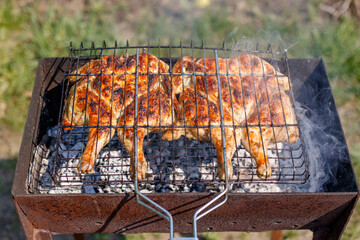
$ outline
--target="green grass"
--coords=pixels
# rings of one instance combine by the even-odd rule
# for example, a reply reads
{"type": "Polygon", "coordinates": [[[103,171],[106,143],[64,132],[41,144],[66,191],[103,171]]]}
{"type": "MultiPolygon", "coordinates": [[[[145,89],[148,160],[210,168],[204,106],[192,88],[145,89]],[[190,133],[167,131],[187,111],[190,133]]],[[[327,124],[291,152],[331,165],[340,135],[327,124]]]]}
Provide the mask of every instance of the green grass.
{"type": "Polygon", "coordinates": [[[294,51],[294,55],[302,57],[310,57],[323,58],[327,66],[327,70],[329,77],[332,82],[332,85],[337,102],[340,106],[351,99],[360,96],[360,69],[357,67],[360,66],[360,31],[359,26],[354,19],[347,17],[343,17],[338,23],[325,27],[317,28],[310,32],[306,38],[302,40],[299,47],[294,51]]]}
{"type": "Polygon", "coordinates": [[[283,2],[284,11],[281,16],[274,11],[264,14],[269,3],[244,10],[243,8],[238,9],[230,4],[221,8],[221,3],[217,2],[199,7],[187,1],[181,1],[180,10],[176,11],[171,5],[165,3],[163,11],[156,8],[151,4],[144,2],[141,9],[137,8],[141,1],[128,5],[124,2],[117,3],[117,8],[110,7],[103,1],[93,1],[76,11],[71,11],[57,3],[46,6],[46,12],[39,1],[19,8],[14,1],[1,1],[0,6],[0,72],[0,122],[12,127],[14,130],[23,128],[36,71],[38,60],[45,57],[66,56],[68,44],[71,40],[77,47],[82,40],[87,47],[93,41],[99,45],[104,40],[112,44],[114,40],[124,41],[129,38],[130,42],[144,44],[149,39],[156,44],[160,38],[162,43],[178,44],[180,38],[187,42],[192,39],[195,43],[199,44],[201,39],[205,39],[207,44],[218,46],[226,39],[230,44],[244,36],[250,40],[280,44],[289,47],[295,45],[289,52],[290,57],[322,57],[327,65],[329,76],[332,82],[337,103],[341,105],[353,97],[360,95],[360,70],[356,66],[360,66],[360,31],[358,26],[352,18],[346,16],[337,22],[331,22],[319,19],[316,7],[318,3],[309,4],[304,15],[302,11],[295,11],[289,3],[283,2]],[[133,21],[122,28],[116,20],[121,16],[122,21],[133,21]],[[182,12],[188,10],[188,15],[182,12]]]}
{"type": "MultiPolygon", "coordinates": [[[[146,44],[149,38],[152,44],[157,44],[159,37],[162,44],[178,45],[181,38],[187,43],[192,39],[195,44],[200,44],[202,38],[208,45],[220,46],[223,40],[227,40],[229,45],[243,39],[265,43],[281,44],[289,50],[289,57],[312,58],[323,58],[326,65],[337,105],[339,109],[348,108],[351,114],[345,114],[341,116],[355,170],[360,177],[360,127],[357,123],[360,115],[360,27],[353,17],[344,15],[337,22],[326,17],[319,9],[320,1],[279,1],[276,6],[270,1],[264,1],[260,4],[249,2],[238,3],[234,2],[225,4],[219,1],[210,2],[206,0],[196,1],[181,0],[176,4],[157,1],[150,3],[140,0],[128,2],[122,1],[110,3],[103,1],[94,1],[55,2],[48,4],[44,1],[27,2],[5,0],[0,3],[0,124],[17,132],[23,131],[39,58],[67,56],[70,40],[78,47],[81,41],[88,47],[93,40],[99,46],[104,39],[111,45],[115,39],[121,44],[128,38],[132,44],[146,44]]],[[[360,231],[360,207],[358,207],[344,235],[344,239],[355,239],[360,231]]],[[[142,235],[136,236],[127,235],[125,239],[136,238],[141,239],[142,235]]],[[[209,234],[209,240],[217,236],[209,234]]],[[[287,239],[291,239],[291,232],[287,239]]]]}
{"type": "Polygon", "coordinates": [[[47,11],[41,10],[41,4],[37,3],[22,7],[16,7],[14,1],[2,1],[0,4],[0,65],[2,66],[0,70],[0,103],[3,111],[0,115],[0,122],[18,131],[22,130],[26,117],[36,71],[37,64],[40,58],[66,56],[68,46],[70,41],[77,43],[84,41],[86,45],[93,41],[99,44],[104,39],[113,41],[114,39],[112,22],[104,17],[97,18],[103,10],[106,12],[102,5],[97,3],[91,4],[81,12],[76,13],[73,17],[67,16],[66,9],[61,8],[59,4],[49,5],[47,11]]]}

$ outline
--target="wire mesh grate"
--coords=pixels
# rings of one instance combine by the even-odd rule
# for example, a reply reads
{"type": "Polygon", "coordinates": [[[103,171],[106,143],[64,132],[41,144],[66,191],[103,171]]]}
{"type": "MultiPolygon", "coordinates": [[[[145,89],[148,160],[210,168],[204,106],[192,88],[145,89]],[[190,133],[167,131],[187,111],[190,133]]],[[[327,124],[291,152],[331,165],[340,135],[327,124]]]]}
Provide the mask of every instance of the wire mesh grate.
{"type": "MultiPolygon", "coordinates": [[[[295,104],[291,89],[290,73],[288,69],[286,51],[280,47],[273,50],[272,45],[262,46],[256,45],[251,50],[246,44],[240,47],[238,43],[228,49],[225,42],[221,48],[190,45],[164,46],[160,45],[132,46],[127,43],[121,47],[116,43],[110,47],[104,42],[101,47],[84,47],[82,43],[79,48],[74,48],[70,43],[69,56],[69,71],[65,73],[58,125],[50,130],[53,147],[51,153],[47,153],[53,160],[53,166],[43,166],[41,172],[50,173],[54,186],[66,188],[78,187],[82,192],[86,186],[96,186],[91,191],[132,191],[134,173],[132,156],[143,153],[146,164],[143,178],[138,179],[142,190],[161,192],[178,191],[205,191],[218,188],[224,182],[219,175],[219,158],[215,140],[217,131],[223,127],[228,135],[233,133],[232,144],[227,144],[227,148],[234,148],[230,163],[234,169],[229,178],[229,183],[304,183],[308,177],[308,170],[300,130],[295,116],[292,122],[287,121],[287,100],[294,111],[295,104]],[[221,90],[226,116],[219,113],[219,100],[211,96],[212,80],[221,82],[221,90]],[[271,174],[259,177],[258,168],[260,154],[269,160],[264,164],[271,167],[271,174]],[[90,154],[89,162],[93,161],[93,168],[89,167],[80,175],[81,164],[86,161],[85,151],[90,154]],[[251,72],[242,72],[241,55],[249,58],[251,72]],[[137,143],[139,147],[134,150],[134,129],[143,134],[144,140],[137,143]],[[282,90],[278,81],[284,78],[288,81],[289,89],[282,90]],[[260,134],[253,145],[251,135],[252,131],[260,134]],[[300,137],[295,141],[290,141],[294,132],[299,131],[300,137]],[[270,89],[268,79],[274,79],[277,87],[270,89]],[[220,70],[214,71],[208,70],[213,62],[220,70]],[[236,93],[234,84],[238,80],[241,91],[236,93]],[[270,73],[265,71],[265,63],[273,67],[270,73]],[[138,112],[134,111],[134,98],[138,100],[138,112]],[[219,122],[212,119],[225,119],[224,127],[219,122]],[[231,58],[238,62],[235,71],[231,58]],[[247,83],[251,84],[252,95],[246,87],[247,83]],[[166,140],[162,139],[166,131],[170,137],[166,140]],[[273,113],[272,109],[281,109],[281,113],[273,113]],[[176,90],[176,79],[182,80],[176,90]],[[253,70],[258,62],[260,71],[253,70]],[[180,71],[176,72],[175,67],[180,64],[180,71]],[[193,94],[191,99],[187,98],[189,92],[193,94]],[[259,145],[258,153],[253,149],[259,145]],[[263,121],[265,114],[269,121],[263,121]],[[142,55],[137,55],[135,51],[140,51],[142,55]],[[186,58],[191,58],[190,62],[185,62],[186,58]],[[258,85],[263,87],[261,94],[258,85]],[[282,122],[276,119],[282,116],[282,122]],[[181,136],[175,136],[180,130],[181,136]],[[90,142],[95,146],[89,148],[90,142]],[[218,57],[213,53],[216,49],[218,57]],[[215,117],[209,116],[215,112],[215,117]],[[79,110],[81,103],[83,108],[79,110]]],[[[220,141],[229,141],[220,137],[220,141]]]]}

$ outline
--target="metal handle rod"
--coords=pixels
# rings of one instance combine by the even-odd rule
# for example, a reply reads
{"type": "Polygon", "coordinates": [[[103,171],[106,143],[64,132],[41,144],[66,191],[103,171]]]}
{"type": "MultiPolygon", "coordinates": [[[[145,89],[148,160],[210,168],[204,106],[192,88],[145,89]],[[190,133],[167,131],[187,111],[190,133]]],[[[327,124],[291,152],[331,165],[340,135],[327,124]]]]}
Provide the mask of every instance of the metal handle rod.
{"type": "MultiPolygon", "coordinates": [[[[134,119],[135,117],[134,128],[134,160],[135,174],[134,187],[136,195],[137,202],[165,219],[169,221],[170,227],[170,240],[192,239],[197,240],[197,221],[204,216],[222,205],[227,201],[228,197],[228,178],[226,153],[225,130],[223,109],[222,102],[222,96],[221,89],[219,68],[217,50],[215,49],[216,66],[218,87],[219,95],[219,100],[221,119],[221,125],[222,137],[223,151],[225,170],[225,189],[221,193],[199,209],[195,213],[193,219],[193,237],[178,238],[174,238],[174,234],[173,219],[171,213],[155,202],[140,192],[138,188],[137,169],[138,162],[137,149],[137,139],[138,117],[138,97],[135,98],[135,112],[134,119]],[[225,194],[225,199],[211,208],[203,212],[206,209],[213,204],[225,194]],[[151,206],[141,200],[140,197],[141,197],[153,206],[151,206]]],[[[136,51],[136,68],[135,89],[136,97],[138,92],[138,82],[139,72],[138,68],[139,62],[139,48],[136,51]]]]}
{"type": "Polygon", "coordinates": [[[138,203],[145,207],[169,221],[170,227],[170,238],[168,239],[174,239],[173,220],[171,213],[169,212],[161,206],[147,197],[138,190],[137,185],[137,180],[135,180],[135,186],[136,198],[138,203]],[[139,196],[143,197],[146,200],[154,206],[154,208],[152,207],[145,203],[140,200],[139,196]],[[159,208],[158,209],[164,212],[166,214],[164,214],[157,210],[155,208],[159,208]]]}
{"type": "Polygon", "coordinates": [[[217,49],[215,49],[214,52],[215,55],[216,71],[218,90],[219,101],[221,118],[221,129],[222,135],[223,155],[225,171],[225,187],[223,191],[216,197],[196,211],[193,217],[193,236],[196,237],[197,235],[197,220],[198,220],[204,216],[222,205],[227,201],[228,197],[227,192],[228,194],[228,170],[227,166],[226,147],[225,135],[224,118],[223,108],[222,95],[220,79],[220,75],[217,49]],[[225,199],[221,202],[206,211],[202,213],[201,212],[203,211],[216,201],[223,196],[224,195],[225,195],[225,199]]]}
{"type": "Polygon", "coordinates": [[[194,216],[194,220],[197,220],[198,220],[210,212],[214,210],[225,203],[227,200],[228,197],[229,196],[225,195],[225,199],[221,202],[208,210],[203,213],[199,215],[198,214],[199,213],[208,207],[225,194],[228,192],[228,189],[226,189],[217,196],[202,207],[196,211],[197,215],[196,213],[194,216]],[[196,219],[195,219],[195,215],[196,215],[196,219]]]}
{"type": "Polygon", "coordinates": [[[137,174],[138,176],[137,165],[138,158],[137,151],[137,142],[138,108],[138,89],[139,67],[139,49],[137,49],[136,52],[136,68],[135,89],[135,112],[134,116],[135,120],[134,125],[134,156],[135,178],[134,185],[136,196],[137,202],[139,203],[143,206],[147,208],[169,221],[170,225],[170,239],[173,239],[173,219],[171,213],[169,212],[158,204],[147,197],[139,191],[138,187],[138,183],[137,174]],[[155,207],[152,207],[140,200],[140,197],[144,198],[147,201],[153,205],[155,207]],[[160,211],[156,210],[159,209],[160,211]],[[164,212],[165,214],[161,213],[164,212]]]}
{"type": "Polygon", "coordinates": [[[226,187],[226,188],[223,192],[206,204],[196,211],[193,218],[193,234],[194,238],[197,237],[197,220],[198,220],[204,216],[222,205],[227,201],[228,197],[227,193],[228,191],[228,187],[226,187]],[[225,195],[225,199],[221,202],[201,214],[199,213],[201,212],[212,204],[216,201],[223,196],[224,195],[225,195]]]}

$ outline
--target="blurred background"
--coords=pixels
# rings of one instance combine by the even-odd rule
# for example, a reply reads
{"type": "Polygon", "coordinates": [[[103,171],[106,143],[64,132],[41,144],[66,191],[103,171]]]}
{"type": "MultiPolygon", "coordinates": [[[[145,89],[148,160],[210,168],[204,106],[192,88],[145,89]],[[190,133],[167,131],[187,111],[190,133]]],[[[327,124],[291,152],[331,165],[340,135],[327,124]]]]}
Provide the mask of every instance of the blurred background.
{"type": "MultiPolygon", "coordinates": [[[[111,46],[117,39],[119,46],[129,40],[131,45],[139,44],[156,43],[179,45],[180,39],[199,43],[203,38],[208,46],[220,46],[225,39],[230,46],[236,41],[249,40],[253,42],[279,44],[288,50],[288,58],[323,58],[326,66],[358,180],[360,175],[360,0],[275,0],[255,1],[213,1],[208,0],[148,1],[142,0],[122,1],[80,0],[70,1],[0,0],[0,213],[0,239],[25,239],[11,197],[11,186],[22,135],[24,127],[39,59],[47,57],[67,57],[70,40],[77,48],[82,40],[85,46],[89,46],[93,40],[100,47],[104,39],[111,46]]],[[[271,233],[207,233],[201,235],[201,239],[270,239],[271,233]]],[[[167,239],[169,234],[135,234],[131,235],[91,234],[87,239],[167,239]]],[[[343,235],[343,239],[360,239],[360,207],[358,205],[343,235]]],[[[284,231],[284,239],[312,239],[312,234],[308,231],[284,231]]]]}

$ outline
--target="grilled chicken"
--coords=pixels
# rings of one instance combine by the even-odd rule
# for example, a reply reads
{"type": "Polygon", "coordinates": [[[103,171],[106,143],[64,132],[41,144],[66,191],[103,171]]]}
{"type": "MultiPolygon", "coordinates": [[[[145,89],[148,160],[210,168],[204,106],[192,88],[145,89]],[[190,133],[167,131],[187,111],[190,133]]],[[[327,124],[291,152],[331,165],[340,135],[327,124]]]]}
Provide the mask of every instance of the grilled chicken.
{"type": "Polygon", "coordinates": [[[247,120],[248,128],[241,128],[241,141],[245,149],[256,159],[258,175],[267,177],[271,175],[271,167],[268,161],[266,152],[269,145],[274,143],[285,142],[292,144],[298,141],[299,137],[299,128],[298,130],[295,114],[288,95],[285,92],[281,91],[272,95],[268,98],[263,98],[259,104],[259,111],[254,111],[247,120]]]}
{"type": "MultiPolygon", "coordinates": [[[[161,132],[165,131],[171,127],[171,125],[175,120],[174,112],[171,107],[171,98],[166,93],[162,87],[149,91],[149,95],[144,94],[138,98],[137,132],[136,131],[137,140],[137,144],[136,148],[137,152],[137,177],[139,181],[145,178],[147,166],[145,157],[143,151],[143,141],[145,136],[151,132],[161,132]]],[[[125,112],[121,117],[118,123],[119,126],[130,126],[128,127],[118,127],[117,132],[119,139],[124,145],[131,157],[130,172],[134,180],[135,172],[134,163],[135,149],[134,140],[135,132],[134,125],[136,125],[135,120],[135,102],[133,102],[126,108],[125,112]]]]}
{"type": "Polygon", "coordinates": [[[115,126],[121,110],[122,110],[124,103],[123,99],[119,93],[123,92],[123,76],[119,75],[102,75],[105,74],[112,74],[114,70],[113,64],[120,64],[124,65],[126,59],[124,56],[120,57],[115,55],[109,55],[100,60],[93,60],[76,71],[74,71],[69,79],[70,83],[74,83],[69,92],[65,107],[62,124],[65,130],[69,130],[74,126],[89,126],[89,134],[86,146],[78,165],[78,168],[81,173],[94,173],[94,166],[96,158],[103,147],[108,143],[115,133],[115,126]]]}
{"type": "MultiPolygon", "coordinates": [[[[279,97],[273,96],[276,92],[283,92],[290,88],[288,78],[279,73],[268,63],[255,56],[249,55],[242,55],[228,59],[218,59],[218,66],[216,66],[215,58],[206,58],[197,60],[190,57],[179,59],[172,70],[173,76],[173,87],[175,92],[180,94],[179,101],[182,113],[177,123],[180,126],[201,126],[201,128],[185,128],[177,128],[174,132],[170,130],[163,135],[163,139],[169,140],[178,138],[182,135],[192,139],[210,142],[216,146],[218,158],[218,172],[220,179],[225,179],[225,174],[222,137],[221,138],[220,102],[222,102],[224,116],[226,153],[228,177],[232,176],[232,168],[231,159],[238,146],[242,143],[247,151],[251,153],[257,163],[257,173],[259,177],[270,177],[271,169],[266,156],[267,145],[273,141],[279,141],[281,138],[273,138],[270,133],[266,144],[259,144],[262,140],[257,128],[250,128],[250,140],[245,133],[247,124],[255,123],[257,116],[264,119],[273,118],[266,110],[266,101],[278,115],[284,111],[280,106],[284,106],[286,116],[281,120],[273,121],[273,124],[283,124],[285,117],[288,123],[296,123],[290,101],[284,94],[282,105],[277,105],[279,97]],[[219,99],[217,76],[220,80],[222,100],[219,99]],[[215,71],[218,67],[219,72],[215,71]]],[[[285,127],[281,127],[272,133],[283,134],[285,127]]],[[[296,135],[294,132],[292,142],[297,141],[296,135]]]]}
{"type": "MultiPolygon", "coordinates": [[[[163,114],[161,117],[161,127],[155,122],[149,121],[148,125],[154,124],[157,130],[166,130],[165,126],[172,125],[168,118],[162,119],[166,114],[170,114],[173,118],[173,106],[177,106],[175,95],[172,93],[170,80],[168,76],[159,74],[168,72],[168,65],[154,56],[149,54],[139,54],[138,64],[136,64],[136,55],[132,56],[124,55],[121,56],[113,55],[106,56],[99,60],[93,60],[83,66],[73,73],[69,81],[75,84],[71,87],[65,107],[62,124],[65,130],[69,130],[72,126],[89,126],[89,135],[86,147],[79,162],[78,168],[81,173],[86,173],[90,174],[94,172],[94,166],[96,158],[100,151],[110,140],[113,136],[116,129],[120,140],[130,154],[133,166],[134,162],[134,143],[135,137],[130,128],[126,128],[125,135],[125,139],[123,136],[124,128],[115,128],[117,125],[132,124],[131,119],[134,119],[134,99],[138,98],[139,106],[138,104],[139,114],[138,125],[143,124],[144,111],[149,115],[149,119],[153,119],[160,118],[159,114],[163,114]],[[148,111],[144,109],[144,102],[149,99],[154,100],[148,104],[152,104],[148,111]],[[160,99],[161,104],[155,105],[156,99],[160,99]],[[136,95],[136,79],[138,79],[138,90],[136,95]],[[161,106],[161,111],[157,111],[156,108],[160,109],[161,106]]],[[[141,143],[137,145],[139,156],[139,180],[144,177],[146,169],[146,163],[142,153],[142,139],[141,143]]],[[[146,133],[139,129],[138,136],[140,138],[146,133]]],[[[132,165],[131,168],[132,178],[134,178],[134,170],[132,165]]]]}
{"type": "MultiPolygon", "coordinates": [[[[145,177],[147,166],[145,157],[143,151],[143,140],[145,136],[151,132],[164,132],[170,128],[177,118],[176,114],[178,106],[177,100],[173,92],[169,75],[160,73],[167,73],[169,66],[162,61],[159,61],[155,56],[151,55],[139,54],[139,79],[138,86],[139,90],[137,96],[137,124],[135,121],[136,106],[134,101],[125,108],[119,120],[118,125],[117,132],[120,142],[122,142],[131,157],[130,172],[133,179],[135,178],[135,171],[134,164],[135,150],[137,151],[137,179],[142,181],[145,177]],[[134,126],[137,126],[137,145],[135,149],[135,131],[134,126]],[[148,84],[154,83],[157,83],[152,87],[147,88],[148,84]],[[146,91],[140,91],[143,87],[146,91]]],[[[128,66],[127,70],[128,76],[128,81],[135,86],[136,70],[135,66],[128,66]]]]}
{"type": "Polygon", "coordinates": [[[222,102],[228,178],[232,175],[231,159],[240,143],[253,156],[257,163],[257,173],[259,177],[270,177],[271,170],[266,154],[268,145],[277,142],[287,142],[291,144],[297,141],[299,136],[294,110],[289,97],[285,91],[290,89],[288,78],[279,73],[268,63],[255,56],[249,55],[242,55],[228,59],[218,59],[218,67],[214,58],[194,59],[187,56],[181,59],[174,65],[172,82],[167,74],[169,66],[151,54],[139,54],[138,65],[135,56],[121,55],[110,55],[97,60],[92,60],[73,73],[69,80],[73,85],[70,89],[63,116],[63,126],[66,131],[75,126],[89,126],[89,135],[86,147],[79,162],[78,168],[81,173],[93,173],[96,157],[113,136],[116,130],[119,138],[129,153],[131,160],[130,170],[132,178],[135,179],[134,159],[137,152],[137,179],[144,180],[147,166],[143,151],[143,139],[149,132],[165,132],[163,140],[174,140],[183,135],[194,140],[211,142],[217,148],[219,178],[225,179],[225,159],[223,146],[220,103],[222,102]],[[222,99],[219,99],[218,76],[220,80],[222,99]],[[179,104],[174,94],[179,94],[179,104]],[[184,126],[192,126],[185,131],[184,126]],[[138,91],[136,95],[136,78],[138,91]],[[135,132],[137,141],[135,146],[135,132]],[[135,98],[138,103],[135,107],[135,98]],[[175,124],[179,128],[173,128],[175,124]]]}
{"type": "MultiPolygon", "coordinates": [[[[197,92],[191,87],[186,87],[183,94],[180,94],[179,102],[181,107],[181,112],[182,116],[177,123],[180,128],[176,128],[174,131],[170,130],[165,133],[162,138],[165,140],[173,140],[178,138],[183,135],[188,138],[200,141],[211,142],[216,147],[218,162],[218,167],[219,177],[224,180],[225,176],[225,167],[221,125],[221,116],[219,104],[208,99],[208,98],[197,92]],[[195,128],[185,128],[185,126],[199,126],[195,128]]],[[[239,124],[232,118],[232,114],[227,109],[223,109],[224,124],[232,127],[225,127],[225,134],[226,154],[228,174],[232,174],[231,158],[235,151],[238,144],[240,144],[240,128],[234,129],[232,126],[239,124]]]]}

